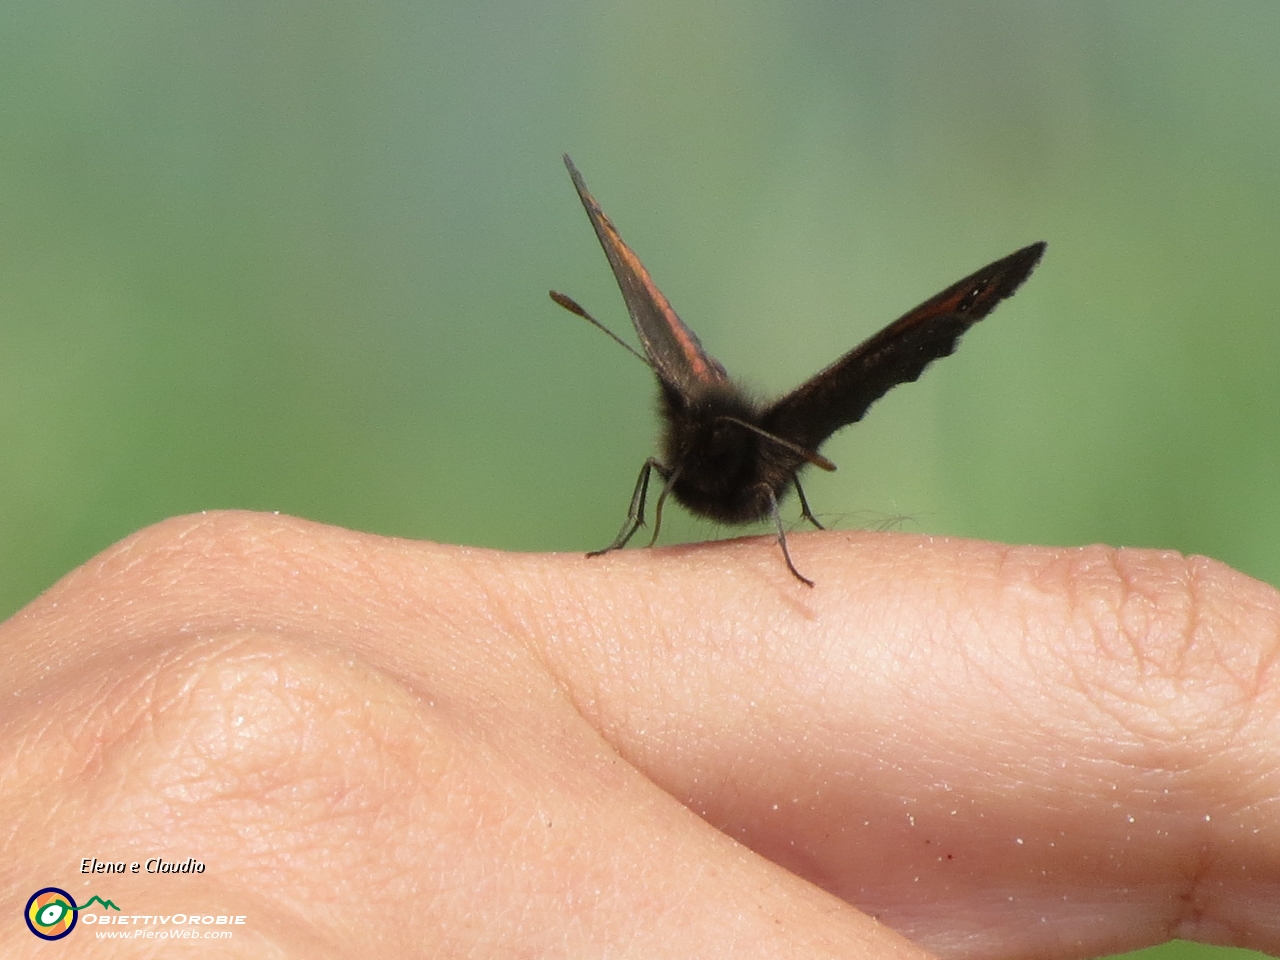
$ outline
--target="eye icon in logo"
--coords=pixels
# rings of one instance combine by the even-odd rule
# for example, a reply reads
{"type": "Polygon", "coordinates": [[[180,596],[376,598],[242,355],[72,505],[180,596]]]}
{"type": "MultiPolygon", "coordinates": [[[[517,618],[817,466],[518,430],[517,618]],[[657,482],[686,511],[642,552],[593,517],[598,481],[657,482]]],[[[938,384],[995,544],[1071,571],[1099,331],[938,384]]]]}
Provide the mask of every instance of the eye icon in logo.
{"type": "Polygon", "coordinates": [[[54,887],[46,887],[33,894],[28,901],[24,914],[27,926],[34,935],[45,940],[57,940],[69,934],[76,925],[78,917],[77,908],[74,898],[64,890],[54,887]]]}

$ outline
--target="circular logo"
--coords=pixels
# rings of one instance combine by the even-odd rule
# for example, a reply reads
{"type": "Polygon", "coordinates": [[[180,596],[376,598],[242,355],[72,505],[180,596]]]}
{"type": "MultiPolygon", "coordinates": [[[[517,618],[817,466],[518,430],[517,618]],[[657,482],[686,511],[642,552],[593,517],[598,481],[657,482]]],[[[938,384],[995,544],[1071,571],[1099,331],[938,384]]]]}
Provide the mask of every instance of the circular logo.
{"type": "Polygon", "coordinates": [[[54,887],[46,887],[33,894],[28,901],[24,914],[27,926],[33,934],[45,940],[57,940],[69,934],[77,923],[78,915],[74,898],[64,890],[54,887]]]}

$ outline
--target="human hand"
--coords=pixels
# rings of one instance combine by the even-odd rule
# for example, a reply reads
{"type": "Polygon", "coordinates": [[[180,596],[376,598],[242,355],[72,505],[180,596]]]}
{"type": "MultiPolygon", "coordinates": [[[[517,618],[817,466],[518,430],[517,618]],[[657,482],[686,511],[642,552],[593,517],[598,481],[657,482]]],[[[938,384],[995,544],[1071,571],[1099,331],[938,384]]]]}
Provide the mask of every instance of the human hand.
{"type": "MultiPolygon", "coordinates": [[[[511,554],[380,538],[267,514],[227,513],[178,518],[145,530],[90,561],[0,627],[0,811],[7,830],[0,870],[11,919],[34,889],[54,883],[78,896],[105,891],[129,913],[204,912],[247,916],[216,956],[821,957],[1087,957],[1181,938],[1278,950],[1280,698],[1271,668],[1280,634],[1278,593],[1213,561],[1150,551],[1032,548],[881,533],[792,534],[788,542],[816,590],[797,584],[767,538],[583,557],[511,554]],[[134,861],[153,856],[203,861],[203,874],[81,876],[79,860],[134,861]]],[[[44,945],[12,922],[0,934],[4,956],[34,956],[44,945]]],[[[88,952],[96,928],[85,923],[64,942],[88,952]]]]}

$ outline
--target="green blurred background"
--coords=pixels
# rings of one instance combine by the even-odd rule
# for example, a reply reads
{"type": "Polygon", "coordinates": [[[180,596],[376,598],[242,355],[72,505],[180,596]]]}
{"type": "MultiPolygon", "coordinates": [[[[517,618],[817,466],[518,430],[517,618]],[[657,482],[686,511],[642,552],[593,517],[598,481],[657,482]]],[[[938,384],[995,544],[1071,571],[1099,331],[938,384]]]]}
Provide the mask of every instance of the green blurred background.
{"type": "MultiPolygon", "coordinates": [[[[1280,299],[1280,6],[1271,0],[1230,4],[727,2],[688,0],[414,3],[385,0],[178,4],[153,0],[8,1],[0,11],[0,613],[11,614],[70,569],[130,532],[173,514],[217,508],[276,510],[365,531],[519,550],[588,550],[612,538],[654,433],[652,377],[618,347],[547,300],[548,287],[564,290],[629,336],[619,294],[558,157],[571,152],[597,196],[709,349],[762,394],[786,390],[916,303],[980,265],[1039,238],[1051,245],[1033,280],[919,383],[896,391],[823,449],[841,468],[806,484],[814,508],[830,522],[1049,544],[1119,543],[1203,553],[1280,584],[1280,328],[1271,305],[1280,299]]],[[[721,533],[670,511],[667,540],[721,533]]]]}

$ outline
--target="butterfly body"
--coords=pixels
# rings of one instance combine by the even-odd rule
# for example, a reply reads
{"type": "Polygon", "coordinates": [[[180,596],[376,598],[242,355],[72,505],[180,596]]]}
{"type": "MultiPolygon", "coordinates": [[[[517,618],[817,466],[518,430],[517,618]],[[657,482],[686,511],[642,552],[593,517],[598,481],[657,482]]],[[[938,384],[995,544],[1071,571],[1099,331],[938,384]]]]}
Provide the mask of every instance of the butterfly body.
{"type": "Polygon", "coordinates": [[[660,444],[662,463],[671,469],[670,494],[691,512],[725,524],[743,524],[767,518],[770,512],[770,491],[777,502],[785,496],[799,467],[806,463],[801,456],[782,449],[775,456],[762,456],[761,447],[771,442],[740,424],[759,422],[762,408],[731,383],[710,385],[688,397],[663,388],[660,400],[664,429],[660,444]]]}
{"type": "Polygon", "coordinates": [[[642,524],[651,473],[656,471],[664,482],[655,511],[655,540],[665,499],[670,495],[693,513],[730,525],[772,519],[789,571],[812,587],[792,562],[777,504],[795,487],[804,517],[818,527],[798,480],[806,464],[833,471],[836,467],[818,452],[821,445],[837,430],[860,419],[872,403],[895,385],[916,380],[933,360],[953,353],[963,333],[1014,292],[1030,274],[1045,250],[1045,243],[1032,244],[975,272],[904,315],[794,390],[768,405],[756,402],[732,382],[723,366],[705,351],[695,333],[685,325],[589,191],[571,159],[564,161],[620,288],[644,353],[638,352],[569,298],[553,291],[551,299],[605,331],[652,369],[660,386],[660,412],[665,423],[660,458],[647,460],[639,475],[626,522],[614,542],[596,554],[623,547],[642,524]]]}

